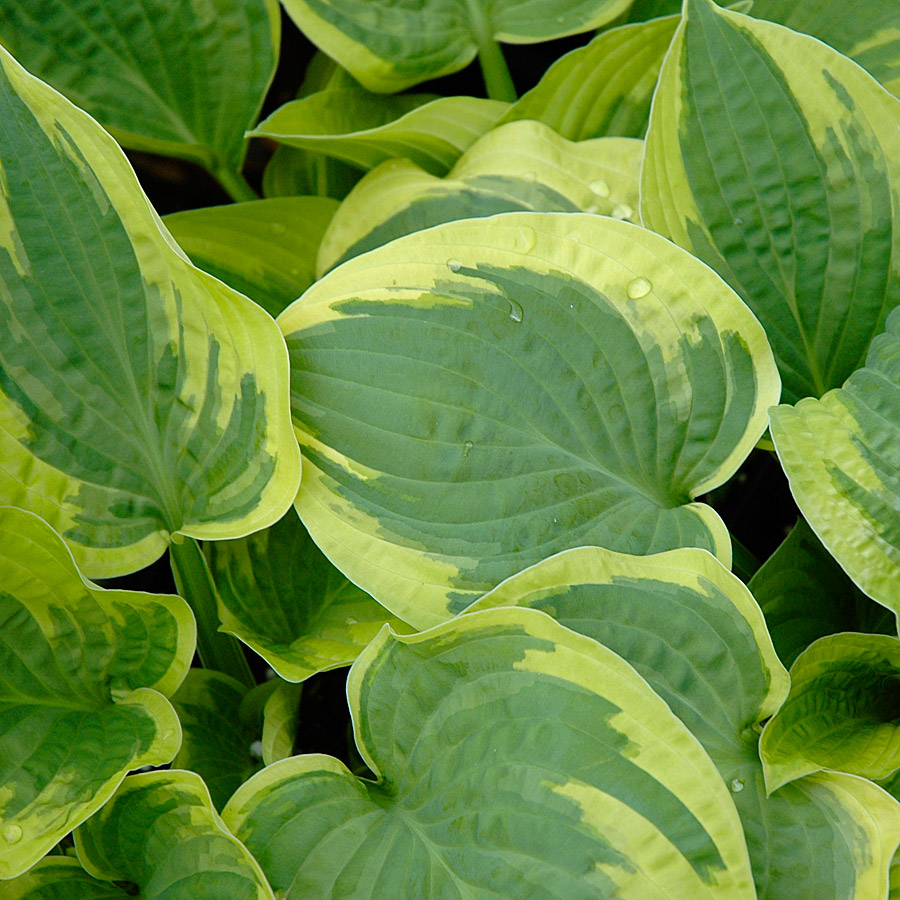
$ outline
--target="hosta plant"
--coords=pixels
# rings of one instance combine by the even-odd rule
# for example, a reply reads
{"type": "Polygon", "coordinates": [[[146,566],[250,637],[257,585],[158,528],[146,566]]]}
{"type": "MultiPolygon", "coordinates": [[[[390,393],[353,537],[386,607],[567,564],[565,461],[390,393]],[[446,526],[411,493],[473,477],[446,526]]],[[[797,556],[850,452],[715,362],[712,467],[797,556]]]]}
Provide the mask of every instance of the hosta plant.
{"type": "Polygon", "coordinates": [[[243,0],[44,0],[0,6],[0,899],[449,900],[868,900],[900,897],[900,449],[900,7],[882,0],[716,4],[710,0],[446,0],[243,0]],[[171,185],[202,176],[203,203],[171,185]]]}

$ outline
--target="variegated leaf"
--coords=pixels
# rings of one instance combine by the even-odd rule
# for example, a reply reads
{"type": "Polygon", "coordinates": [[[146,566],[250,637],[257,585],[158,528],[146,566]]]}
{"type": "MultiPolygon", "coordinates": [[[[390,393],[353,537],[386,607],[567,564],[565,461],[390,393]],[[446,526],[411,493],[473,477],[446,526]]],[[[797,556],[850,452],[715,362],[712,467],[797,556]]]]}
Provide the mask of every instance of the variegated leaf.
{"type": "Polygon", "coordinates": [[[278,520],[293,497],[299,477],[299,459],[287,413],[288,367],[282,338],[264,311],[188,262],[152,210],[121,150],[96,122],[28,73],[0,47],[0,329],[0,498],[41,514],[68,541],[79,564],[88,575],[103,577],[134,571],[162,555],[173,532],[200,538],[237,537],[278,520]]]}
{"type": "Polygon", "coordinates": [[[900,102],[853,62],[817,40],[779,26],[718,8],[711,0],[686,0],[685,13],[660,78],[648,133],[641,191],[641,212],[645,225],[668,236],[716,269],[753,309],[765,327],[781,370],[785,399],[790,402],[837,387],[862,361],[872,337],[882,329],[887,313],[900,299],[900,102]]]}
{"type": "Polygon", "coordinates": [[[572,213],[512,213],[451,223],[404,237],[338,267],[279,317],[291,352],[294,421],[306,458],[297,507],[314,540],[349,578],[417,628],[447,619],[507,576],[551,553],[593,543],[640,555],[679,546],[703,546],[730,562],[730,541],[716,513],[693,498],[731,477],[762,431],[764,411],[780,392],[777,373],[760,325],[714,272],[668,242],[639,227],[600,216],[572,213]]]}
{"type": "Polygon", "coordinates": [[[195,645],[194,620],[188,607],[179,597],[102,589],[82,578],[65,543],[42,520],[23,510],[0,506],[0,708],[0,879],[22,873],[107,801],[128,771],[141,766],[167,764],[176,754],[182,736],[178,718],[166,697],[175,691],[190,665],[195,645]]]}
{"type": "Polygon", "coordinates": [[[289,900],[311,897],[356,900],[374,897],[459,898],[526,897],[543,900],[662,896],[746,900],[755,896],[739,822],[717,770],[694,738],[630,666],[609,650],[562,627],[535,610],[496,609],[468,615],[419,635],[398,638],[384,630],[353,666],[348,689],[359,750],[378,780],[359,780],[331,756],[298,756],[266,768],[237,792],[222,815],[259,860],[273,887],[289,900]]]}
{"type": "Polygon", "coordinates": [[[318,254],[318,277],[341,262],[407,234],[444,222],[519,210],[544,211],[588,211],[634,221],[637,215],[639,173],[644,144],[636,139],[606,138],[576,143],[565,140],[540,122],[525,121],[499,126],[480,138],[463,154],[444,179],[436,178],[406,159],[387,160],[363,178],[343,202],[324,235],[318,254]]]}

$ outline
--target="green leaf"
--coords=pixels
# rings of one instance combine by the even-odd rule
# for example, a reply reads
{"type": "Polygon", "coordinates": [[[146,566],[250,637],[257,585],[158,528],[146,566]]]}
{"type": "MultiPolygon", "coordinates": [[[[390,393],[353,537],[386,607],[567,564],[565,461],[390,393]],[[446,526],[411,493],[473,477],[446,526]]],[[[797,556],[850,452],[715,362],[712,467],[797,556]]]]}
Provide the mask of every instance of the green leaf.
{"type": "Polygon", "coordinates": [[[866,631],[896,633],[896,620],[884,608],[873,602],[857,588],[823,546],[802,516],[786,539],[753,577],[748,586],[763,610],[775,646],[784,664],[790,666],[799,654],[814,641],[826,635],[844,631],[866,631]]]}
{"type": "Polygon", "coordinates": [[[181,748],[173,763],[173,767],[197,772],[207,785],[216,809],[221,809],[235,790],[261,767],[260,758],[251,754],[251,746],[260,736],[259,722],[242,714],[242,703],[248,693],[246,686],[221,672],[205,669],[192,669],[172,699],[182,725],[183,737],[181,748]]]}
{"type": "Polygon", "coordinates": [[[813,38],[716,7],[710,0],[687,0],[684,18],[667,58],[655,97],[642,173],[641,212],[645,225],[668,236],[713,267],[743,297],[765,327],[780,367],[787,402],[836,387],[861,363],[872,337],[882,329],[886,314],[900,299],[900,102],[853,62],[813,38]]]}
{"type": "Polygon", "coordinates": [[[280,38],[278,4],[273,0],[137,0],[99,4],[91,0],[36,0],[28,3],[0,0],[3,44],[29,69],[99,120],[125,147],[178,156],[198,161],[226,184],[240,172],[246,148],[243,132],[254,123],[275,70],[280,38]]]}
{"type": "Polygon", "coordinates": [[[754,0],[751,13],[758,18],[768,19],[816,37],[853,59],[867,70],[895,95],[900,94],[900,22],[894,0],[857,0],[851,6],[842,0],[754,0]]]}
{"type": "Polygon", "coordinates": [[[585,32],[612,21],[629,6],[631,0],[532,0],[526,3],[503,0],[456,0],[409,3],[404,0],[367,0],[363,3],[352,0],[282,0],[286,11],[309,39],[354,75],[368,89],[380,92],[396,92],[430,79],[459,71],[496,41],[527,44],[585,32]]]}
{"type": "Polygon", "coordinates": [[[560,553],[508,579],[472,606],[472,610],[511,605],[530,607],[549,613],[563,625],[600,642],[627,660],[703,744],[731,791],[743,825],[759,900],[811,900],[822,896],[835,900],[865,900],[885,894],[887,864],[900,837],[900,808],[868,781],[834,773],[804,778],[767,797],[758,747],[759,724],[780,706],[788,690],[788,675],[777,659],[759,609],[746,587],[705,551],[686,549],[640,558],[586,546],[560,553]]]}
{"type": "Polygon", "coordinates": [[[499,126],[480,138],[459,159],[444,180],[434,177],[406,159],[387,160],[362,179],[340,207],[323,238],[318,255],[319,277],[337,264],[406,234],[449,221],[520,210],[545,211],[588,211],[634,221],[637,217],[639,172],[644,143],[629,138],[604,138],[576,143],[565,140],[542,123],[526,121],[499,126]]]}
{"type": "Polygon", "coordinates": [[[320,241],[339,203],[329,198],[310,196],[279,198],[180,212],[164,217],[166,227],[195,264],[255,301],[273,316],[277,315],[315,281],[315,261],[320,241]]]}
{"type": "Polygon", "coordinates": [[[825,769],[841,771],[872,779],[887,777],[900,767],[900,727],[897,722],[900,703],[900,642],[895,636],[842,633],[821,638],[801,654],[791,668],[791,691],[787,700],[763,731],[760,749],[766,773],[766,785],[770,792],[804,775],[825,769]]]}
{"type": "Polygon", "coordinates": [[[521,897],[576,900],[601,897],[642,898],[649,896],[752,898],[753,888],[739,824],[725,785],[699,744],[638,675],[615,654],[534,611],[501,609],[469,615],[419,635],[398,638],[384,630],[351,668],[348,690],[358,748],[378,780],[358,780],[337,760],[321,755],[295,757],[270,766],[237,791],[222,816],[257,858],[274,887],[287,898],[452,897],[521,897]]]}
{"type": "Polygon", "coordinates": [[[728,534],[712,509],[692,499],[731,477],[762,431],[764,410],[779,393],[777,372],[758,321],[713,272],[660,237],[626,222],[580,213],[512,213],[455,222],[407,236],[346,263],[317,283],[279,318],[291,352],[293,415],[306,460],[297,508],[315,541],[347,576],[415,628],[442,621],[518,570],[562,549],[591,543],[640,555],[679,546],[705,546],[730,563],[728,534]]]}
{"type": "Polygon", "coordinates": [[[196,773],[172,770],[129,776],[103,810],[76,831],[75,840],[79,857],[87,871],[98,878],[133,883],[139,887],[141,900],[220,900],[234,898],[242,900],[276,900],[256,860],[224,825],[212,806],[208,789],[196,773]]]}
{"type": "Polygon", "coordinates": [[[145,765],[162,765],[174,757],[182,737],[177,717],[165,696],[172,695],[187,671],[194,653],[195,631],[190,609],[179,597],[102,589],[82,578],[65,543],[38,516],[10,507],[0,507],[0,734],[0,878],[10,878],[26,870],[75,827],[104,805],[129,770],[145,765]]]}
{"type": "Polygon", "coordinates": [[[265,168],[262,182],[263,194],[268,198],[288,197],[299,195],[313,195],[340,201],[345,197],[363,174],[363,170],[322,154],[281,145],[276,149],[265,168]]]}
{"type": "Polygon", "coordinates": [[[820,400],[806,399],[793,406],[782,405],[770,410],[770,427],[775,446],[797,504],[814,531],[853,581],[868,595],[898,614],[900,605],[897,587],[900,582],[900,422],[896,413],[900,406],[900,312],[894,311],[887,322],[887,331],[873,340],[865,366],[853,374],[841,389],[832,390],[820,400]]]}
{"type": "Polygon", "coordinates": [[[189,263],[151,209],[119,147],[92,119],[22,69],[0,48],[0,306],[0,498],[41,514],[69,543],[81,569],[98,578],[134,571],[162,555],[173,532],[208,539],[239,536],[278,520],[295,493],[300,463],[287,412],[288,366],[282,339],[266,312],[189,263]]]}
{"type": "Polygon", "coordinates": [[[433,174],[442,175],[478,137],[490,130],[509,106],[497,101],[460,96],[435,98],[431,95],[404,95],[396,97],[384,97],[354,89],[324,91],[285,104],[263,121],[251,134],[276,140],[285,145],[325,153],[354,166],[367,169],[395,156],[406,157],[433,174]]]}
{"type": "Polygon", "coordinates": [[[264,707],[264,722],[262,738],[262,757],[265,765],[270,765],[279,760],[292,756],[297,731],[302,693],[302,684],[294,684],[281,681],[273,690],[264,707]]]}
{"type": "Polygon", "coordinates": [[[520,98],[501,119],[500,124],[525,118],[541,121],[569,140],[578,141],[610,135],[642,138],[646,130],[652,97],[664,56],[681,16],[670,17],[614,28],[600,34],[584,47],[572,51],[559,58],[547,71],[536,86],[520,98]]]}
{"type": "Polygon", "coordinates": [[[122,887],[94,878],[84,870],[76,859],[56,856],[43,859],[22,876],[6,882],[0,888],[0,895],[5,900],[127,900],[129,893],[122,887]]]}
{"type": "Polygon", "coordinates": [[[339,572],[314,544],[296,514],[291,510],[277,525],[239,540],[209,543],[206,550],[220,599],[219,612],[223,630],[233,634],[254,649],[286,680],[298,682],[322,671],[349,665],[387,622],[396,630],[407,631],[407,627],[339,572]]]}

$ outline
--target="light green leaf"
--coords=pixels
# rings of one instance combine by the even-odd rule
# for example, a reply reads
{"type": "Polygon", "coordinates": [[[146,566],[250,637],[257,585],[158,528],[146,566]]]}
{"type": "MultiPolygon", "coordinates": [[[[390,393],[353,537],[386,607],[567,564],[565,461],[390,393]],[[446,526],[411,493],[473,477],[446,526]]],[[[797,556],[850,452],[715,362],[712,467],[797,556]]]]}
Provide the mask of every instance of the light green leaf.
{"type": "Polygon", "coordinates": [[[338,760],[319,755],[295,757],[268,767],[236,792],[222,816],[259,860],[273,887],[288,900],[310,897],[356,900],[374,897],[459,898],[528,897],[539,900],[664,896],[740,900],[754,896],[740,825],[724,784],[700,745],[629,665],[607,649],[562,627],[535,610],[496,609],[469,615],[422,634],[400,638],[383,631],[351,668],[348,690],[358,748],[378,780],[358,780],[338,760]]]}
{"type": "Polygon", "coordinates": [[[644,229],[605,217],[575,213],[514,213],[445,224],[404,238],[343,264],[316,284],[279,318],[291,352],[293,416],[306,459],[297,507],[315,541],[349,578],[416,628],[447,619],[509,575],[557,551],[590,543],[640,555],[679,546],[703,546],[730,563],[730,541],[714,510],[692,499],[731,477],[762,431],[764,410],[779,393],[777,371],[758,322],[714,273],[678,248],[644,229]]]}
{"type": "Polygon", "coordinates": [[[108,882],[96,879],[85,871],[76,859],[57,856],[44,858],[23,875],[0,885],[0,896],[5,900],[126,900],[130,895],[124,888],[108,882]]]}
{"type": "Polygon", "coordinates": [[[786,401],[820,394],[839,385],[861,363],[872,337],[882,329],[886,314],[900,299],[900,102],[853,62],[813,38],[716,7],[710,0],[686,0],[684,19],[668,55],[655,97],[642,173],[641,212],[645,225],[668,236],[716,269],[748,303],[765,327],[781,371],[786,401]]]}
{"type": "Polygon", "coordinates": [[[0,738],[0,878],[10,878],[26,870],[75,827],[104,805],[129,770],[145,765],[162,765],[174,757],[182,737],[177,717],[165,696],[174,693],[191,663],[195,642],[194,620],[187,605],[179,597],[102,589],[82,578],[67,547],[45,522],[23,510],[0,506],[0,738]]]}
{"type": "Polygon", "coordinates": [[[754,0],[751,13],[758,18],[768,19],[816,37],[858,62],[895,95],[900,94],[900,18],[895,0],[856,0],[851,5],[842,0],[754,0]]]}
{"type": "Polygon", "coordinates": [[[76,831],[75,840],[79,858],[87,871],[98,878],[133,883],[139,887],[141,900],[221,900],[235,898],[242,900],[276,900],[256,860],[224,825],[213,807],[208,790],[200,777],[192,772],[172,770],[129,776],[103,810],[76,831]]]}
{"type": "Polygon", "coordinates": [[[120,148],[93,120],[25,71],[0,47],[0,354],[0,498],[41,514],[69,543],[81,569],[98,578],[134,571],[162,555],[173,532],[208,539],[239,536],[278,520],[295,493],[300,463],[287,412],[288,366],[282,338],[265,311],[189,263],[152,210],[120,148]]]}
{"type": "Polygon", "coordinates": [[[276,67],[280,37],[280,19],[276,0],[131,0],[99,4],[91,0],[34,0],[28,3],[0,0],[0,36],[6,48],[33,72],[99,120],[125,147],[190,158],[205,166],[229,187],[240,171],[246,148],[243,132],[254,123],[276,67]]]}
{"type": "Polygon", "coordinates": [[[264,709],[264,721],[262,739],[262,757],[265,765],[270,765],[279,760],[292,756],[297,730],[302,692],[302,684],[294,684],[281,681],[275,688],[266,703],[264,709]]]}
{"type": "Polygon", "coordinates": [[[797,504],[814,531],[850,577],[866,594],[896,612],[900,612],[900,405],[900,312],[895,311],[887,321],[887,331],[873,340],[865,366],[853,374],[841,389],[832,390],[819,400],[804,399],[793,407],[782,405],[770,410],[771,434],[797,504]]]}
{"type": "Polygon", "coordinates": [[[775,646],[784,664],[790,666],[801,652],[815,640],[826,635],[844,631],[864,631],[896,633],[896,619],[883,607],[873,602],[857,588],[823,546],[802,516],[788,537],[752,578],[748,586],[762,608],[775,646]]]}
{"type": "Polygon", "coordinates": [[[744,829],[759,900],[868,900],[886,892],[886,866],[900,837],[900,807],[867,781],[830,773],[794,782],[767,799],[758,746],[759,724],[780,706],[788,690],[788,675],[776,657],[760,611],[746,587],[705,551],[684,549],[642,558],[586,547],[560,553],[508,579],[472,606],[473,610],[504,605],[526,606],[547,612],[568,628],[596,639],[627,660],[703,744],[732,793],[744,829]]]}
{"type": "Polygon", "coordinates": [[[900,642],[895,636],[842,633],[821,638],[799,655],[791,669],[791,691],[787,700],[763,731],[760,749],[765,769],[767,787],[770,792],[804,775],[825,769],[841,771],[872,779],[885,778],[900,767],[900,727],[897,722],[897,710],[900,699],[900,642]]]}
{"type": "Polygon", "coordinates": [[[275,317],[315,281],[315,261],[320,241],[339,203],[329,198],[309,196],[270,199],[181,212],[166,216],[164,221],[171,234],[196,265],[252,299],[275,317]]]}
{"type": "Polygon", "coordinates": [[[406,95],[395,97],[384,97],[352,89],[324,91],[283,105],[260,124],[252,134],[273,139],[289,146],[326,153],[354,166],[368,169],[392,157],[406,157],[433,174],[442,175],[478,137],[490,130],[509,106],[498,101],[467,97],[449,97],[435,98],[431,95],[406,95]]]}
{"type": "Polygon", "coordinates": [[[407,234],[444,222],[519,210],[546,211],[589,211],[636,222],[638,199],[638,181],[644,143],[629,138],[604,138],[576,143],[565,140],[540,122],[522,121],[499,126],[476,141],[456,163],[445,179],[436,178],[404,158],[385,161],[361,180],[341,206],[325,233],[318,254],[318,277],[341,262],[407,234]]]}
{"type": "Polygon", "coordinates": [[[183,737],[181,748],[173,763],[173,767],[197,772],[207,785],[215,807],[220,810],[234,791],[261,767],[260,757],[252,755],[251,746],[260,736],[260,723],[243,714],[242,704],[248,692],[246,686],[223,673],[206,669],[192,669],[172,699],[182,725],[183,737]]]}
{"type": "Polygon", "coordinates": [[[206,544],[206,550],[220,600],[219,613],[223,630],[235,635],[259,653],[286,680],[299,682],[318,672],[349,665],[387,622],[396,630],[407,631],[407,627],[337,570],[316,546],[293,510],[274,526],[243,539],[206,544]]]}
{"type": "Polygon", "coordinates": [[[368,89],[380,92],[396,92],[430,79],[461,70],[489,45],[497,41],[527,44],[585,32],[612,21],[629,6],[630,0],[528,0],[430,0],[411,4],[405,0],[282,0],[286,11],[309,39],[354,75],[368,89]]]}
{"type": "Polygon", "coordinates": [[[578,141],[609,135],[642,137],[646,130],[652,97],[664,56],[680,19],[679,15],[618,27],[602,33],[585,46],[572,51],[559,58],[547,71],[536,86],[513,104],[499,123],[524,119],[539,120],[569,140],[578,141]]]}

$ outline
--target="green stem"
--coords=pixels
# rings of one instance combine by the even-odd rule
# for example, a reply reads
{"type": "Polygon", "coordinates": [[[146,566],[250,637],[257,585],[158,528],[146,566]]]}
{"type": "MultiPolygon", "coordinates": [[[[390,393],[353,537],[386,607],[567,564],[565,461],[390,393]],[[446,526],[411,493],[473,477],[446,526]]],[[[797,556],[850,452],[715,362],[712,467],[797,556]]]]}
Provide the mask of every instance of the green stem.
{"type": "Polygon", "coordinates": [[[219,631],[219,624],[216,589],[206,560],[197,542],[189,537],[180,542],[173,541],[170,545],[170,561],[178,593],[187,601],[194,613],[197,623],[197,645],[201,661],[205,667],[225,673],[250,687],[254,686],[255,682],[240,643],[233,636],[219,631]]]}
{"type": "Polygon", "coordinates": [[[469,17],[478,46],[478,57],[489,98],[512,103],[518,100],[514,84],[500,46],[492,37],[488,19],[480,0],[467,0],[469,17]]]}
{"type": "Polygon", "coordinates": [[[248,183],[241,172],[232,170],[226,166],[218,166],[213,169],[212,173],[233,200],[239,202],[258,200],[259,196],[248,183]]]}

